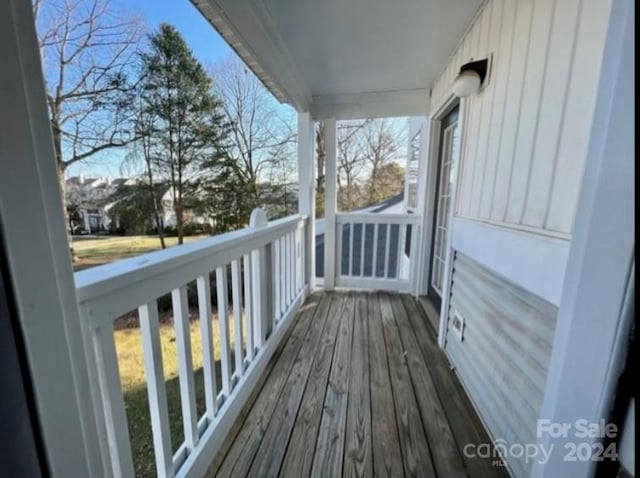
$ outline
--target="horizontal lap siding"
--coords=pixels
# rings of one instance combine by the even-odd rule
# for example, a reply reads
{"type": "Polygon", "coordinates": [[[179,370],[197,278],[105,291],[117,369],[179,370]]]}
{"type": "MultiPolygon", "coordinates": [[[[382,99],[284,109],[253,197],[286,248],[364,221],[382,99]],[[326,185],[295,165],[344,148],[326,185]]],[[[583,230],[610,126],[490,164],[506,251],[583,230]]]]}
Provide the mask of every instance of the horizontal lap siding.
{"type": "MultiPolygon", "coordinates": [[[[456,310],[465,320],[463,340],[459,340],[449,322],[445,349],[460,378],[494,439],[502,439],[509,443],[536,443],[536,424],[543,398],[547,369],[550,357],[557,310],[555,306],[511,283],[480,265],[463,254],[455,253],[451,290],[450,315],[456,310]]],[[[528,476],[529,465],[523,461],[513,459],[508,462],[515,476],[528,476]]]]}
{"type": "Polygon", "coordinates": [[[493,67],[489,84],[479,93],[463,101],[464,123],[456,215],[570,238],[592,119],[608,14],[611,0],[490,0],[484,5],[432,88],[431,111],[437,111],[450,95],[451,85],[460,66],[467,61],[493,56],[493,67]]]}

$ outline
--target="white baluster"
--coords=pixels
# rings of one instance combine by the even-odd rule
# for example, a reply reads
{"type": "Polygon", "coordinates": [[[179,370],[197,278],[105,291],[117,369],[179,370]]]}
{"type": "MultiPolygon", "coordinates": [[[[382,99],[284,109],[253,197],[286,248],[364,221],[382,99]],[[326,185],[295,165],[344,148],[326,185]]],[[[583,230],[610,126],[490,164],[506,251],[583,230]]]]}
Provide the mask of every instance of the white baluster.
{"type": "MultiPolygon", "coordinates": [[[[343,248],[343,237],[344,223],[336,223],[336,235],[337,235],[335,243],[336,261],[336,266],[337,276],[342,276],[342,260],[343,256],[342,252],[343,248]]],[[[329,252],[326,246],[327,244],[325,237],[324,250],[324,254],[328,254],[329,252]]],[[[325,236],[327,233],[325,231],[325,236]]],[[[325,273],[326,276],[326,270],[325,273]]]]}
{"type": "Polygon", "coordinates": [[[205,393],[205,399],[206,413],[210,422],[213,419],[217,410],[217,387],[215,369],[215,353],[212,334],[212,323],[211,302],[210,281],[209,274],[197,278],[197,287],[199,311],[203,358],[203,369],[205,393]]]}
{"type": "Polygon", "coordinates": [[[230,346],[228,320],[227,276],[226,271],[226,266],[216,268],[216,283],[218,310],[218,318],[220,333],[221,355],[222,387],[222,392],[225,397],[229,396],[232,387],[231,380],[231,369],[230,346]]]}
{"type": "Polygon", "coordinates": [[[265,318],[269,313],[265,305],[263,298],[265,294],[262,288],[262,273],[261,264],[266,262],[263,257],[264,251],[257,250],[251,252],[251,299],[253,304],[252,313],[253,311],[254,343],[255,348],[259,351],[263,347],[264,339],[264,329],[263,325],[265,318]]]}
{"type": "Polygon", "coordinates": [[[103,408],[112,466],[114,476],[123,477],[133,477],[134,473],[125,407],[118,366],[112,326],[105,326],[97,329],[93,338],[100,390],[103,403],[103,408]]]}
{"type": "Polygon", "coordinates": [[[296,287],[295,291],[297,295],[303,286],[303,281],[304,257],[304,248],[302,239],[303,235],[303,231],[298,228],[296,231],[296,287]]]}
{"type": "Polygon", "coordinates": [[[245,317],[246,327],[247,325],[246,338],[247,359],[250,363],[253,360],[255,351],[254,344],[254,325],[255,321],[254,312],[254,302],[252,288],[252,267],[251,254],[246,254],[243,256],[244,278],[244,295],[245,317]]]}
{"type": "Polygon", "coordinates": [[[353,248],[354,228],[354,224],[350,222],[349,227],[349,263],[348,274],[349,276],[353,276],[353,248]]]}
{"type": "Polygon", "coordinates": [[[391,226],[390,224],[386,224],[386,232],[385,251],[384,274],[384,279],[388,278],[389,261],[390,249],[390,234],[391,226]]]}
{"type": "Polygon", "coordinates": [[[378,253],[377,255],[378,243],[378,233],[379,231],[377,222],[374,225],[373,243],[372,256],[373,254],[372,261],[372,277],[375,279],[377,276],[376,272],[377,266],[377,259],[378,253]]]}
{"type": "Polygon", "coordinates": [[[157,301],[153,301],[138,308],[144,356],[144,362],[153,438],[154,449],[156,460],[157,477],[162,478],[170,478],[174,477],[174,471],[168,409],[161,345],[160,340],[157,301]]]}
{"type": "Polygon", "coordinates": [[[190,334],[190,327],[186,285],[172,291],[172,301],[178,358],[180,393],[185,441],[186,447],[190,450],[194,448],[198,441],[197,414],[195,396],[195,391],[190,334]]]}
{"type": "Polygon", "coordinates": [[[274,304],[274,312],[273,323],[275,326],[281,315],[282,306],[281,305],[282,298],[281,263],[280,257],[281,255],[280,240],[276,239],[273,244],[272,250],[273,256],[273,262],[274,274],[273,283],[275,287],[274,294],[275,303],[274,304]]]}
{"type": "MultiPolygon", "coordinates": [[[[268,254],[269,246],[251,252],[251,286],[252,292],[251,296],[253,303],[252,309],[253,315],[254,339],[254,345],[258,353],[263,347],[266,333],[265,324],[272,319],[271,299],[274,295],[270,291],[275,282],[268,267],[268,254]]],[[[268,223],[266,215],[262,209],[257,208],[252,211],[250,219],[250,227],[257,229],[265,227],[268,223]]]]}
{"type": "Polygon", "coordinates": [[[401,279],[401,264],[403,263],[404,255],[404,247],[406,239],[406,224],[399,224],[398,229],[399,227],[398,234],[399,238],[398,241],[397,262],[396,269],[396,278],[401,279]]]}
{"type": "Polygon", "coordinates": [[[286,256],[286,234],[280,238],[279,244],[280,246],[280,276],[279,278],[281,287],[280,304],[280,318],[283,317],[287,307],[287,294],[286,277],[287,273],[286,256]]]}
{"type": "Polygon", "coordinates": [[[287,252],[288,260],[288,299],[287,304],[288,306],[292,303],[295,292],[295,262],[296,258],[295,256],[296,252],[295,247],[294,232],[287,234],[288,240],[288,254],[287,252]]]}
{"type": "Polygon", "coordinates": [[[289,304],[289,281],[292,279],[289,276],[289,234],[285,234],[282,238],[282,278],[284,294],[284,298],[282,301],[282,310],[283,316],[289,304]]]}
{"type": "Polygon", "coordinates": [[[241,295],[242,291],[241,284],[241,278],[240,263],[237,259],[231,261],[232,283],[233,313],[234,319],[234,335],[235,357],[235,368],[238,378],[242,376],[244,371],[243,346],[242,319],[242,306],[241,295]]]}
{"type": "Polygon", "coordinates": [[[361,231],[361,240],[360,261],[360,277],[363,277],[365,268],[364,268],[365,246],[365,234],[366,224],[362,222],[361,226],[362,230],[361,231]]]}

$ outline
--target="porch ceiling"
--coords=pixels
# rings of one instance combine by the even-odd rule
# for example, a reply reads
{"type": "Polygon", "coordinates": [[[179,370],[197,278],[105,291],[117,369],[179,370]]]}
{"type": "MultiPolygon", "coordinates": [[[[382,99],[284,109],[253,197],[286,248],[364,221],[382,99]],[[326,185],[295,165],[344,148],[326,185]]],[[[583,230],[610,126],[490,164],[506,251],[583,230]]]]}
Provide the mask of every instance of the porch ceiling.
{"type": "Polygon", "coordinates": [[[340,118],[387,115],[413,115],[427,112],[428,89],[482,3],[482,0],[348,0],[191,0],[280,100],[291,104],[300,111],[311,111],[315,117],[335,117],[340,118]]]}

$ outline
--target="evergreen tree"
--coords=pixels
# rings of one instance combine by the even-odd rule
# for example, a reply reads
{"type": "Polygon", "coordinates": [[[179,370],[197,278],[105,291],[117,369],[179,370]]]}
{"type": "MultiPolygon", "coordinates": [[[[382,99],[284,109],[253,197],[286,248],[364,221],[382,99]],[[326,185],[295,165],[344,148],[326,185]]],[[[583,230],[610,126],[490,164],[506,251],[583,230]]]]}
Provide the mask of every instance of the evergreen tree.
{"type": "Polygon", "coordinates": [[[221,157],[204,163],[203,167],[206,171],[204,178],[199,184],[201,188],[202,196],[195,210],[199,213],[210,217],[214,226],[214,232],[218,234],[238,229],[247,226],[251,212],[257,206],[254,195],[250,194],[251,186],[247,184],[238,168],[237,161],[229,157],[221,157]]]}
{"type": "Polygon", "coordinates": [[[145,161],[149,168],[153,168],[155,177],[168,185],[172,194],[179,243],[183,243],[185,210],[193,207],[203,164],[214,164],[225,156],[223,145],[227,132],[226,124],[220,110],[220,101],[212,92],[212,80],[190,50],[179,32],[172,25],[162,24],[157,32],[150,36],[150,50],[141,55],[142,69],[141,101],[146,117],[145,129],[149,142],[145,152],[145,161]]]}
{"type": "Polygon", "coordinates": [[[134,185],[122,185],[108,198],[112,205],[109,209],[108,213],[111,220],[111,227],[112,232],[129,235],[138,235],[147,234],[150,229],[150,219],[152,216],[153,206],[149,198],[148,187],[146,184],[136,184],[134,185]]]}

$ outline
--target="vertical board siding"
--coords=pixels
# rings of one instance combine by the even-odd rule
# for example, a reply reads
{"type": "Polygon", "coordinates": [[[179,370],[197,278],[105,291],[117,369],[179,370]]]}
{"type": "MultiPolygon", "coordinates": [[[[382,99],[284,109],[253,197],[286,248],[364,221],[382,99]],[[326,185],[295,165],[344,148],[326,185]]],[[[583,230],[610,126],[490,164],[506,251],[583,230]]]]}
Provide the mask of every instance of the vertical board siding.
{"type": "Polygon", "coordinates": [[[577,22],[571,20],[579,17],[580,0],[555,0],[547,62],[543,87],[544,94],[540,101],[532,157],[539,157],[538,161],[531,163],[531,170],[528,179],[523,220],[524,224],[535,227],[543,227],[554,166],[567,97],[567,89],[572,67],[571,59],[574,51],[577,22]]]}
{"type": "MultiPolygon", "coordinates": [[[[480,151],[482,142],[487,137],[483,132],[486,128],[486,121],[485,116],[489,108],[485,106],[486,101],[490,96],[486,88],[481,100],[477,102],[474,108],[474,115],[469,125],[470,127],[469,148],[474,151],[480,151]]],[[[496,29],[492,16],[496,2],[492,2],[483,10],[479,20],[480,22],[479,32],[480,38],[475,57],[479,58],[484,57],[489,57],[492,47],[489,40],[493,30],[496,29]]],[[[467,195],[467,210],[471,211],[474,206],[475,196],[478,192],[477,188],[472,187],[478,182],[474,180],[471,184],[472,188],[467,195]]],[[[482,174],[481,169],[483,164],[478,161],[470,164],[471,177],[475,178],[482,174]]]]}
{"type": "MultiPolygon", "coordinates": [[[[449,318],[456,312],[464,318],[464,333],[461,341],[448,321],[445,348],[463,383],[494,439],[502,439],[509,443],[536,443],[536,421],[540,414],[548,365],[550,357],[557,311],[555,306],[511,283],[459,252],[454,257],[449,318]]],[[[515,476],[528,476],[530,466],[523,460],[511,459],[508,463],[515,476]]]]}
{"type": "Polygon", "coordinates": [[[524,79],[515,145],[508,198],[504,221],[508,223],[516,224],[521,222],[524,206],[527,182],[532,160],[532,152],[539,116],[539,108],[541,99],[543,95],[543,80],[545,71],[551,20],[554,7],[554,0],[533,0],[528,46],[524,54],[526,61],[524,79]]]}
{"type": "MultiPolygon", "coordinates": [[[[529,45],[532,14],[532,1],[516,2],[516,12],[514,22],[514,31],[511,39],[512,43],[509,48],[501,43],[500,48],[494,55],[501,56],[509,52],[508,81],[505,96],[505,107],[503,124],[497,160],[497,168],[493,178],[494,182],[483,187],[492,188],[492,200],[490,208],[490,219],[499,222],[503,221],[506,212],[517,136],[523,95],[523,88],[526,70],[526,57],[525,53],[529,45]]],[[[460,160],[472,162],[471,156],[466,156],[460,160]]],[[[462,183],[459,188],[464,191],[468,187],[466,183],[462,183]]]]}
{"type": "Polygon", "coordinates": [[[492,68],[494,72],[492,82],[491,116],[489,128],[491,134],[487,134],[487,149],[485,153],[485,164],[480,191],[479,206],[479,218],[490,218],[493,199],[493,193],[501,148],[501,140],[503,136],[505,112],[507,103],[506,96],[510,77],[511,53],[515,30],[515,22],[517,10],[517,2],[506,0],[501,9],[501,28],[495,43],[494,52],[497,51],[501,38],[510,39],[501,55],[494,56],[492,68]]]}
{"type": "Polygon", "coordinates": [[[493,56],[492,70],[488,85],[477,94],[463,100],[464,121],[458,190],[455,211],[456,215],[570,238],[593,114],[607,21],[612,0],[489,0],[484,5],[432,88],[431,111],[437,111],[449,97],[453,80],[461,65],[469,60],[493,56]]]}
{"type": "MultiPolygon", "coordinates": [[[[495,100],[496,88],[499,86],[497,81],[488,84],[484,92],[479,123],[479,133],[477,136],[477,143],[476,152],[485,160],[476,162],[473,178],[478,178],[472,184],[472,188],[470,196],[470,210],[475,215],[479,215],[481,197],[483,190],[482,178],[485,177],[487,165],[486,156],[494,120],[494,108],[490,106],[493,105],[495,100]]],[[[499,39],[503,29],[504,5],[504,0],[497,0],[491,4],[490,10],[491,14],[489,22],[489,40],[486,49],[488,55],[497,49],[499,39]]]]}
{"type": "Polygon", "coordinates": [[[555,230],[572,227],[574,212],[577,206],[578,196],[588,144],[596,93],[597,81],[596,72],[600,70],[600,62],[611,5],[611,1],[593,0],[582,0],[580,10],[570,82],[567,91],[567,102],[565,108],[565,116],[560,135],[552,188],[544,224],[545,228],[555,230]],[[572,212],[569,218],[562,214],[562,209],[555,205],[562,204],[572,212]],[[583,159],[576,162],[576,158],[583,159]]]}

